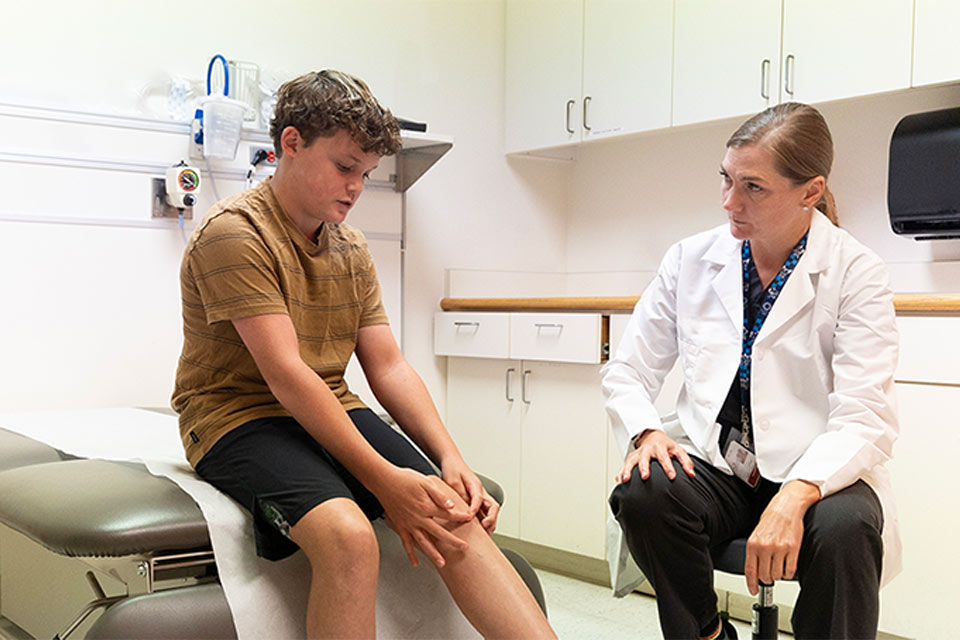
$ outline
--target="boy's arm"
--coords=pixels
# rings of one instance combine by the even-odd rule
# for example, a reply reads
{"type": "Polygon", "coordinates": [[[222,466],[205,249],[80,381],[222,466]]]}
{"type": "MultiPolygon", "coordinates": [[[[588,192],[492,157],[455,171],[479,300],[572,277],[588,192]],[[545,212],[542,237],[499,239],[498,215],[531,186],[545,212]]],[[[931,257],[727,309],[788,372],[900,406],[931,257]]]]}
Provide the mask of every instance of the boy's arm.
{"type": "Polygon", "coordinates": [[[479,479],[468,467],[443,424],[428,391],[420,378],[403,356],[388,325],[378,324],[359,328],[356,353],[372,391],[383,406],[409,436],[441,469],[443,479],[469,503],[471,513],[482,512],[482,524],[490,532],[495,525],[497,505],[485,492],[479,479]]]}
{"type": "Polygon", "coordinates": [[[453,491],[439,479],[396,467],[380,456],[355,428],[339,401],[326,384],[300,357],[297,333],[289,316],[282,314],[266,314],[234,320],[232,322],[273,394],[303,427],[380,500],[393,527],[400,536],[412,563],[417,564],[412,545],[420,547],[439,567],[445,562],[432,541],[441,540],[462,549],[466,544],[438,523],[435,517],[451,520],[468,520],[472,514],[455,509],[453,491]]]}

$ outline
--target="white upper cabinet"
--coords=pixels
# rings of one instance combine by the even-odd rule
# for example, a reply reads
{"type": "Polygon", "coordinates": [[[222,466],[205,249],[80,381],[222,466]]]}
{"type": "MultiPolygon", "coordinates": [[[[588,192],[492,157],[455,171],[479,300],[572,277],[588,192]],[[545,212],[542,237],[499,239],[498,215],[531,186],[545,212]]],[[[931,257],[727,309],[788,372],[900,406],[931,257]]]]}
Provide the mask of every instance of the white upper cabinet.
{"type": "Polygon", "coordinates": [[[960,3],[956,0],[916,0],[914,34],[913,86],[915,86],[960,80],[960,43],[958,43],[957,28],[960,23],[960,3]]]}
{"type": "Polygon", "coordinates": [[[960,24],[960,0],[506,0],[506,152],[530,151],[660,128],[750,115],[783,101],[815,103],[908,88],[915,85],[960,79],[960,63],[953,26],[960,24]],[[914,2],[916,6],[916,36],[914,32],[914,2]]]}
{"type": "Polygon", "coordinates": [[[673,25],[673,0],[586,0],[584,10],[583,67],[583,96],[581,102],[582,140],[588,140],[667,127],[672,123],[670,114],[673,25]]]}
{"type": "Polygon", "coordinates": [[[811,103],[908,88],[910,84],[910,72],[914,0],[783,0],[783,28],[781,101],[796,101],[811,103]]]}
{"type": "Polygon", "coordinates": [[[669,126],[673,23],[673,0],[508,0],[506,7],[505,149],[507,153],[535,150],[669,126]]]}
{"type": "Polygon", "coordinates": [[[674,50],[673,125],[681,125],[755,113],[779,101],[781,8],[780,2],[768,0],[739,0],[735,2],[718,2],[714,0],[676,0],[674,50]]]}
{"type": "Polygon", "coordinates": [[[505,101],[505,149],[507,153],[556,146],[580,140],[583,15],[582,0],[512,0],[506,4],[505,101]]]}

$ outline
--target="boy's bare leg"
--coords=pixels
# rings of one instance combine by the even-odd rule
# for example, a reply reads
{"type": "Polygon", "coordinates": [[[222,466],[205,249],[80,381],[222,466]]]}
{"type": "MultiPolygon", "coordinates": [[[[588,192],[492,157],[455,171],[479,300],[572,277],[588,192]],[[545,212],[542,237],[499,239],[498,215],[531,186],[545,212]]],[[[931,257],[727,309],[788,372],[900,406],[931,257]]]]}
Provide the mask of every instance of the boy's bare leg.
{"type": "Polygon", "coordinates": [[[557,638],[527,586],[478,521],[474,520],[451,528],[456,536],[468,542],[469,548],[463,551],[442,544],[437,546],[447,563],[439,572],[460,609],[475,628],[486,638],[557,638]]]}
{"type": "Polygon", "coordinates": [[[375,605],[379,565],[379,547],[372,525],[356,503],[345,498],[336,498],[324,502],[311,510],[290,530],[291,537],[306,554],[311,564],[312,574],[307,613],[306,629],[308,638],[372,638],[376,636],[375,605]]]}

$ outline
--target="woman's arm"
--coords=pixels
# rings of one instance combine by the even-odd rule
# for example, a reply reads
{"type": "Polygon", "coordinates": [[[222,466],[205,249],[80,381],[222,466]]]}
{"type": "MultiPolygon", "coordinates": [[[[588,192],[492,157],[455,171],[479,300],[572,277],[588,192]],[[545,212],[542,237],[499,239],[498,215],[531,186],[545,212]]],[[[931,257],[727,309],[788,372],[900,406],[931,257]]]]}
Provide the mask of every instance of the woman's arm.
{"type": "Polygon", "coordinates": [[[606,397],[606,409],[622,447],[647,430],[662,431],[660,417],[653,403],[660,390],[663,381],[677,359],[677,293],[676,288],[680,263],[680,244],[668,250],[653,281],[646,288],[637,304],[614,356],[601,370],[603,391],[606,397]]]}
{"type": "Polygon", "coordinates": [[[894,374],[898,357],[899,343],[892,292],[885,265],[873,254],[861,253],[852,260],[844,275],[834,336],[832,362],[833,388],[828,397],[829,411],[825,432],[815,438],[793,466],[784,482],[796,479],[808,481],[818,487],[822,496],[829,495],[850,485],[874,467],[890,459],[899,430],[894,392],[894,374]]]}
{"type": "Polygon", "coordinates": [[[899,349],[892,295],[885,267],[875,256],[861,253],[852,260],[845,272],[836,326],[832,361],[833,389],[829,395],[829,412],[826,431],[814,439],[792,468],[779,491],[764,511],[748,541],[745,573],[750,593],[757,593],[757,581],[768,582],[794,576],[803,532],[803,519],[808,509],[821,498],[849,486],[877,465],[889,459],[898,433],[893,378],[899,349]]]}

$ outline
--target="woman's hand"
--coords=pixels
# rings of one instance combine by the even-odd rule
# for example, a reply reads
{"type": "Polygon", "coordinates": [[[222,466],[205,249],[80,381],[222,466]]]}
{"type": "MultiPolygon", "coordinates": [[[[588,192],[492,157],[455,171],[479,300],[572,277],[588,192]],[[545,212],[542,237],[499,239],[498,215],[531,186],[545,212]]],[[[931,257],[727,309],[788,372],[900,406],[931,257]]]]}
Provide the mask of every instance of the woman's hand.
{"type": "Polygon", "coordinates": [[[757,595],[759,582],[770,584],[779,579],[791,579],[795,576],[803,532],[803,519],[806,512],[820,497],[819,487],[801,480],[796,480],[785,484],[770,502],[762,514],[759,522],[748,540],[744,572],[750,594],[757,595]]]}
{"type": "Polygon", "coordinates": [[[455,491],[437,476],[423,474],[411,469],[397,468],[388,478],[384,478],[374,493],[384,508],[386,522],[400,537],[404,548],[412,565],[417,567],[418,561],[413,548],[418,548],[440,568],[446,563],[438,547],[438,543],[462,550],[467,549],[467,543],[448,530],[443,524],[467,522],[474,517],[465,503],[455,491]]]}
{"type": "Polygon", "coordinates": [[[676,458],[687,475],[691,477],[695,476],[693,463],[689,456],[683,448],[663,432],[658,430],[650,429],[640,434],[634,441],[635,448],[627,456],[623,466],[616,476],[616,480],[621,483],[629,481],[633,467],[639,468],[641,479],[645,480],[649,478],[650,460],[657,459],[670,481],[676,478],[676,471],[670,458],[676,458]]]}
{"type": "Polygon", "coordinates": [[[459,456],[452,459],[445,459],[441,465],[441,472],[443,480],[467,503],[471,515],[478,518],[484,529],[489,533],[494,533],[500,508],[499,504],[490,496],[484,488],[481,481],[459,456]]]}

